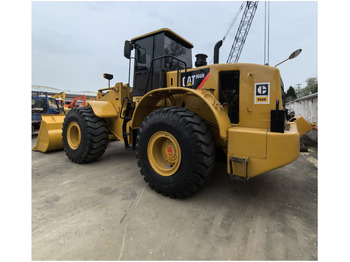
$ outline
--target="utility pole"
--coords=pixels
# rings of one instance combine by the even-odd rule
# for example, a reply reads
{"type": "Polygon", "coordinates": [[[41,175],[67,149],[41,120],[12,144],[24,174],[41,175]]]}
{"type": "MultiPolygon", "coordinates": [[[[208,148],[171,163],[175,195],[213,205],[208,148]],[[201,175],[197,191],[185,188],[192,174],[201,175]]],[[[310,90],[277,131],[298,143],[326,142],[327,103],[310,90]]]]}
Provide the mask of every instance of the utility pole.
{"type": "Polygon", "coordinates": [[[300,89],[301,84],[296,84],[297,88],[297,91],[301,90],[300,89]]]}

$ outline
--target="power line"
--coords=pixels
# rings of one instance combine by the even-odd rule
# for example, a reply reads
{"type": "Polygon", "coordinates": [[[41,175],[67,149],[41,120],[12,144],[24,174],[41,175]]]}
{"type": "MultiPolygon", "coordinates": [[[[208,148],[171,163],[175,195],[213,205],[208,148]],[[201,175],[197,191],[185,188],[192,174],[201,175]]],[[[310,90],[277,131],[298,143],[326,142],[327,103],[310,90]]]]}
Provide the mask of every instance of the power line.
{"type": "MultiPolygon", "coordinates": [[[[235,23],[241,12],[242,11],[245,4],[245,2],[242,2],[241,6],[240,7],[232,21],[226,33],[222,39],[222,43],[224,43],[224,42],[231,31],[233,26],[234,26],[235,23]]],[[[210,65],[213,61],[213,57],[210,62],[210,65]]]]}
{"type": "Polygon", "coordinates": [[[244,6],[245,2],[242,2],[242,3],[239,9],[231,23],[225,35],[222,40],[223,42],[227,39],[226,38],[229,34],[239,15],[242,10],[244,6]]]}
{"type": "Polygon", "coordinates": [[[297,90],[301,90],[300,89],[301,84],[294,84],[297,86],[297,90]]]}

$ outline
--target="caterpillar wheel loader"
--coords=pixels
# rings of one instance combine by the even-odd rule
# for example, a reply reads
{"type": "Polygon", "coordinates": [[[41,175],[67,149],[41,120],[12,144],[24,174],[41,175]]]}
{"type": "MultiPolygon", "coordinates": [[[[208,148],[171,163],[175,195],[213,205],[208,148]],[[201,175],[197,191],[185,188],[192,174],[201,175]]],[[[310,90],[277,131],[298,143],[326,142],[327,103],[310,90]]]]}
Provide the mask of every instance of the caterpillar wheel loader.
{"type": "Polygon", "coordinates": [[[131,67],[133,67],[133,88],[129,84],[117,83],[111,88],[109,84],[114,75],[103,74],[108,81],[108,88],[98,90],[96,101],[87,101],[87,106],[70,110],[64,119],[62,130],[63,147],[70,161],[81,164],[96,160],[105,152],[108,143],[111,138],[116,138],[123,142],[126,148],[136,150],[137,163],[146,182],[158,193],[174,198],[185,197],[197,191],[213,171],[217,149],[221,148],[227,156],[227,173],[233,178],[245,181],[258,175],[285,165],[295,160],[299,155],[299,137],[310,130],[311,126],[301,115],[287,121],[287,115],[283,103],[283,89],[279,71],[276,67],[246,63],[218,64],[220,40],[214,49],[214,64],[207,65],[205,54],[198,54],[194,69],[192,66],[192,44],[171,30],[163,28],[125,42],[124,55],[129,61],[129,80],[131,67]]]}

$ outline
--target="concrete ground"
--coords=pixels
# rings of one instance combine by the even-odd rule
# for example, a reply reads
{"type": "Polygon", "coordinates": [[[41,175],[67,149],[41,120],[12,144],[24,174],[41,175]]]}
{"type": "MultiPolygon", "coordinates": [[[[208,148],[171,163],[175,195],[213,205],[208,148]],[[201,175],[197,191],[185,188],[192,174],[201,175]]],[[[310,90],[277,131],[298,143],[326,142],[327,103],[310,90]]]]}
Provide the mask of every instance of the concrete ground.
{"type": "MultiPolygon", "coordinates": [[[[292,164],[259,176],[245,184],[238,181],[231,181],[226,174],[226,162],[218,160],[214,174],[196,195],[181,200],[164,197],[151,190],[144,181],[138,169],[133,151],[125,151],[123,144],[119,142],[111,142],[101,159],[93,163],[81,165],[71,163],[63,151],[48,153],[32,152],[32,260],[314,260],[318,260],[317,209],[317,148],[309,148],[309,152],[304,153],[292,164]]],[[[35,145],[36,137],[33,137],[31,144],[35,145]]]]}

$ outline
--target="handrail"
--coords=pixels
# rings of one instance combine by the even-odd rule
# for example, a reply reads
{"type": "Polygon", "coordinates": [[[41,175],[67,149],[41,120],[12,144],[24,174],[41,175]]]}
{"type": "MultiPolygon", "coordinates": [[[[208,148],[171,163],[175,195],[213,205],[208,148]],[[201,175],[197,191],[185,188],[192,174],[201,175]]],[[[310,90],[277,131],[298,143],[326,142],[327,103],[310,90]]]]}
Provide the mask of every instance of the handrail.
{"type": "MultiPolygon", "coordinates": [[[[150,76],[153,71],[153,62],[157,60],[159,60],[165,58],[171,58],[177,60],[177,86],[179,86],[179,78],[180,66],[179,68],[180,63],[183,63],[185,67],[185,75],[187,75],[187,66],[185,62],[179,59],[178,58],[171,55],[164,55],[166,56],[162,56],[152,59],[150,69],[147,77],[146,86],[144,94],[146,94],[148,89],[148,85],[150,76]]],[[[181,70],[183,70],[182,68],[181,70]]]]}

